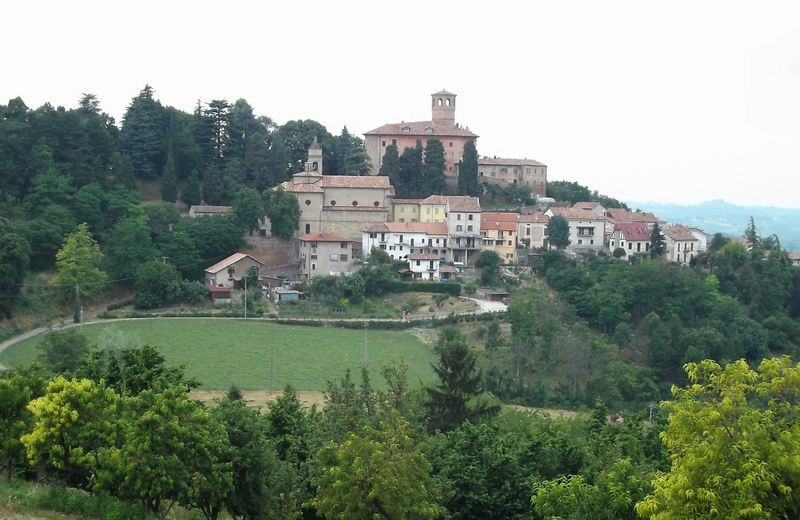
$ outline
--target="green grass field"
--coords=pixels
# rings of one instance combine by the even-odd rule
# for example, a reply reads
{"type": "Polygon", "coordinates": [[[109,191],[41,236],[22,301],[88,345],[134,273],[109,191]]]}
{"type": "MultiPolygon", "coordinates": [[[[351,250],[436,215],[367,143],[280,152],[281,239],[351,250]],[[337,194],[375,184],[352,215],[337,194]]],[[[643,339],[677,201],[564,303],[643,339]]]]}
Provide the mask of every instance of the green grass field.
{"type": "MultiPolygon", "coordinates": [[[[84,334],[96,340],[106,327],[135,340],[137,344],[149,343],[158,346],[170,365],[186,365],[187,375],[201,381],[203,390],[227,390],[233,384],[244,390],[269,389],[271,351],[274,345],[274,370],[273,389],[280,390],[288,384],[299,390],[326,390],[326,381],[343,376],[347,368],[352,369],[354,378],[358,380],[363,359],[364,331],[327,327],[308,327],[277,324],[263,321],[230,319],[152,319],[84,324],[84,334]]],[[[383,383],[378,371],[385,364],[397,363],[402,359],[409,364],[408,379],[410,384],[433,381],[434,376],[430,364],[438,359],[426,345],[407,331],[367,330],[368,363],[372,370],[373,385],[381,388],[383,383]]],[[[10,367],[30,364],[39,355],[36,346],[42,339],[41,335],[12,346],[0,353],[0,363],[10,367]]]]}

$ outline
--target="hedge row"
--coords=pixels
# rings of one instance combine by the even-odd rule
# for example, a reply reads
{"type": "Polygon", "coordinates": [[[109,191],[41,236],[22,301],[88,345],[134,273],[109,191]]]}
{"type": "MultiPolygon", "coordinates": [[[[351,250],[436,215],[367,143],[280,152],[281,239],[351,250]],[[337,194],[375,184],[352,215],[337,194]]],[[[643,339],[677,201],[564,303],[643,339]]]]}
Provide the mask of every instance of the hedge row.
{"type": "Polygon", "coordinates": [[[439,282],[403,282],[396,280],[389,283],[388,292],[396,293],[409,292],[442,293],[454,296],[460,296],[462,287],[460,283],[450,282],[443,283],[439,282]]]}

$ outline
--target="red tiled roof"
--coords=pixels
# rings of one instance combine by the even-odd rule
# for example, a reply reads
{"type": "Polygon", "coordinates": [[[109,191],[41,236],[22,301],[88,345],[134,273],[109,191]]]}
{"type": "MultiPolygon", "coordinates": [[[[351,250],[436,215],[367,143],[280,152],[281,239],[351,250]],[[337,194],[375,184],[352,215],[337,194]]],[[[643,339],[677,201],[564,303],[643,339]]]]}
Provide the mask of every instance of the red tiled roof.
{"type": "Polygon", "coordinates": [[[420,121],[416,122],[406,122],[387,124],[365,133],[364,135],[401,135],[424,136],[436,136],[469,137],[477,138],[479,136],[466,128],[458,125],[450,125],[436,124],[432,121],[420,121]],[[404,127],[409,129],[403,132],[404,127]]]}
{"type": "Polygon", "coordinates": [[[331,233],[327,232],[322,232],[305,235],[297,239],[301,241],[312,242],[354,242],[352,239],[331,233]]]}
{"type": "Polygon", "coordinates": [[[555,215],[561,215],[570,220],[608,220],[604,217],[587,210],[576,208],[558,207],[551,207],[550,210],[555,215]]]}
{"type": "Polygon", "coordinates": [[[285,181],[282,186],[286,192],[299,193],[322,193],[323,190],[321,188],[318,184],[304,183],[294,183],[291,181],[285,181]]]}
{"type": "Polygon", "coordinates": [[[663,229],[664,235],[676,241],[697,241],[697,238],[692,234],[690,230],[680,225],[674,225],[663,229]]]}
{"type": "Polygon", "coordinates": [[[520,215],[519,222],[522,223],[549,223],[550,217],[544,214],[539,212],[528,214],[524,214],[520,215]]]}
{"type": "Polygon", "coordinates": [[[617,230],[621,232],[625,240],[630,241],[650,241],[651,237],[650,231],[645,223],[620,223],[615,225],[614,230],[617,230]]]}
{"type": "Polygon", "coordinates": [[[434,205],[446,205],[448,197],[440,195],[432,195],[428,197],[419,201],[419,204],[434,205]]]}
{"type": "Polygon", "coordinates": [[[208,288],[210,292],[215,293],[230,293],[231,289],[228,287],[221,287],[210,285],[205,286],[208,288]]]}
{"type": "Polygon", "coordinates": [[[205,269],[205,272],[216,273],[241,260],[247,257],[262,265],[264,264],[254,257],[248,254],[238,252],[233,254],[221,261],[205,269]]]}
{"type": "Polygon", "coordinates": [[[481,230],[493,230],[514,231],[517,229],[517,225],[515,222],[481,221],[481,230]]]}
{"type": "Polygon", "coordinates": [[[342,205],[340,206],[323,206],[323,209],[327,211],[355,211],[378,212],[387,212],[390,210],[388,208],[379,206],[378,207],[372,206],[362,206],[342,205]]]}
{"type": "Polygon", "coordinates": [[[421,203],[423,199],[396,199],[396,197],[393,201],[393,204],[397,205],[398,204],[419,204],[421,203]]]}
{"type": "Polygon", "coordinates": [[[323,175],[320,185],[323,187],[338,188],[380,188],[387,189],[391,186],[388,176],[374,176],[370,175],[364,176],[332,175],[323,175]]]}
{"type": "Polygon", "coordinates": [[[478,166],[547,166],[537,160],[527,159],[495,158],[482,157],[478,159],[478,166]]]}
{"type": "Polygon", "coordinates": [[[440,255],[429,254],[415,253],[413,254],[408,254],[407,256],[408,260],[440,260],[440,255]]]}
{"type": "Polygon", "coordinates": [[[636,212],[632,212],[628,210],[615,208],[617,209],[608,209],[608,213],[615,222],[638,222],[655,223],[660,221],[653,213],[636,212]]]}
{"type": "Polygon", "coordinates": [[[481,210],[479,198],[467,196],[447,196],[450,211],[463,212],[480,212],[481,210]]]}
{"type": "Polygon", "coordinates": [[[520,216],[518,213],[506,212],[483,212],[481,216],[482,221],[490,221],[511,222],[515,222],[519,221],[520,216]]]}

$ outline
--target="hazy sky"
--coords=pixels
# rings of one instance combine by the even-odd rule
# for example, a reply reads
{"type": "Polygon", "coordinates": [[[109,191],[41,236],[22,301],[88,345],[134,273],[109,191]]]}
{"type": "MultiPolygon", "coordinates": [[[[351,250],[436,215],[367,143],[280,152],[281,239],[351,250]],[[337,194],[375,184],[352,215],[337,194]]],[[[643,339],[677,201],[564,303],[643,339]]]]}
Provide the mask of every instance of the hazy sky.
{"type": "Polygon", "coordinates": [[[259,115],[267,115],[280,124],[292,119],[315,119],[336,135],[344,126],[357,135],[389,122],[430,120],[430,94],[444,88],[458,95],[456,120],[479,135],[478,152],[483,155],[535,159],[549,165],[549,179],[575,181],[622,200],[692,203],[721,198],[734,203],[800,207],[800,2],[568,2],[363,2],[337,1],[229,2],[127,1],[111,2],[18,0],[4,4],[0,45],[3,49],[0,104],[18,95],[33,109],[46,102],[74,108],[82,93],[96,93],[103,109],[121,121],[126,105],[148,83],[162,102],[190,112],[198,100],[245,98],[259,115]]]}

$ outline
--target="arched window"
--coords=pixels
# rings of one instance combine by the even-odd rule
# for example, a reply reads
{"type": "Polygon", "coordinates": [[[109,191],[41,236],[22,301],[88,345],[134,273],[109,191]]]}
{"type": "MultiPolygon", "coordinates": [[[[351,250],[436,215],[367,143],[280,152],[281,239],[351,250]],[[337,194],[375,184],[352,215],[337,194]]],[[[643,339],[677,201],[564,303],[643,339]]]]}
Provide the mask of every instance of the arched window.
{"type": "Polygon", "coordinates": [[[305,232],[306,234],[310,234],[310,224],[306,224],[305,227],[305,232]]]}
{"type": "Polygon", "coordinates": [[[315,161],[313,162],[312,163],[312,171],[318,171],[318,169],[319,167],[317,162],[315,161]]]}
{"type": "Polygon", "coordinates": [[[443,101],[440,97],[437,101],[437,105],[440,106],[442,106],[443,105],[443,101]]]}
{"type": "Polygon", "coordinates": [[[446,101],[446,106],[450,106],[451,104],[451,100],[448,98],[446,101]]]}
{"type": "Polygon", "coordinates": [[[405,133],[407,133],[411,131],[410,127],[406,126],[407,127],[403,127],[402,131],[405,133]]]}

